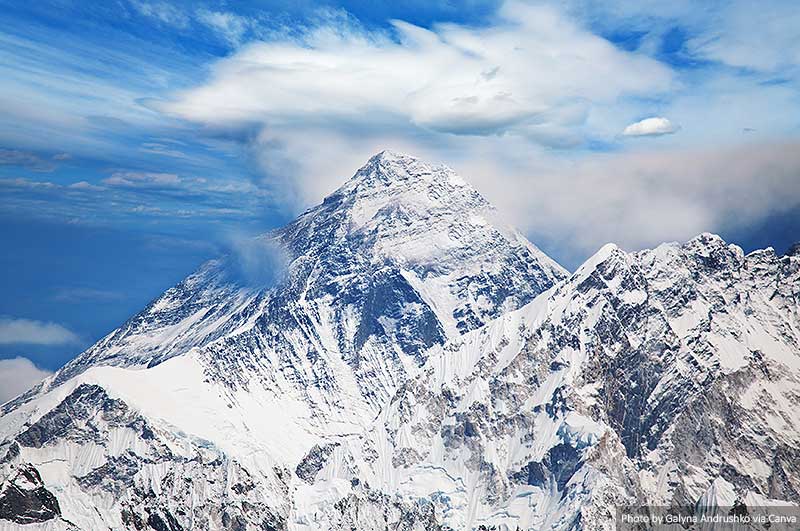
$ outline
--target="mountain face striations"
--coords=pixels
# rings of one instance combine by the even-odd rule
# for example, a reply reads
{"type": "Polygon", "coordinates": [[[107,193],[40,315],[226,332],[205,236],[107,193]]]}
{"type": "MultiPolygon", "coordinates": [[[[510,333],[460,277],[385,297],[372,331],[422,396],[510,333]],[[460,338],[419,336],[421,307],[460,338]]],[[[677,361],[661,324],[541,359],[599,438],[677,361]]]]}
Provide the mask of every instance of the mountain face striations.
{"type": "Polygon", "coordinates": [[[452,170],[392,152],[378,153],[336,192],[283,228],[251,241],[241,253],[210,261],[34,389],[3,406],[0,421],[0,530],[332,530],[613,529],[616,505],[645,504],[706,507],[737,504],[752,507],[800,502],[800,254],[777,255],[770,249],[747,254],[711,234],[630,254],[608,244],[571,275],[499,218],[492,206],[452,170]]]}

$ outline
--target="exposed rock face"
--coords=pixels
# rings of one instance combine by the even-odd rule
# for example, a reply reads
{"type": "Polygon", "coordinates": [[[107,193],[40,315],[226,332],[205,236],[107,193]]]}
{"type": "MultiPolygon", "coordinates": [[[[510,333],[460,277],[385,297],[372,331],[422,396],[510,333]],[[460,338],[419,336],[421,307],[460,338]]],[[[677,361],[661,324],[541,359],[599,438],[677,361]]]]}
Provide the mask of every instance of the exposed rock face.
{"type": "Polygon", "coordinates": [[[18,524],[25,524],[45,522],[60,516],[60,509],[57,500],[53,494],[46,489],[36,468],[30,465],[21,465],[13,469],[10,476],[6,479],[0,487],[0,519],[9,520],[18,524]]]}
{"type": "Polygon", "coordinates": [[[324,467],[331,454],[339,444],[337,443],[331,443],[320,446],[316,444],[297,466],[295,472],[298,478],[308,483],[313,484],[317,473],[324,467]]]}
{"type": "Polygon", "coordinates": [[[497,222],[492,206],[450,170],[387,152],[375,156],[334,194],[287,226],[253,242],[261,264],[276,268],[267,275],[253,275],[239,257],[211,261],[35,389],[4,406],[0,422],[0,529],[165,530],[333,530],[612,529],[615,506],[631,504],[750,507],[778,502],[800,502],[800,258],[793,250],[780,258],[770,249],[749,254],[711,234],[631,254],[608,244],[571,276],[516,232],[497,222]]]}

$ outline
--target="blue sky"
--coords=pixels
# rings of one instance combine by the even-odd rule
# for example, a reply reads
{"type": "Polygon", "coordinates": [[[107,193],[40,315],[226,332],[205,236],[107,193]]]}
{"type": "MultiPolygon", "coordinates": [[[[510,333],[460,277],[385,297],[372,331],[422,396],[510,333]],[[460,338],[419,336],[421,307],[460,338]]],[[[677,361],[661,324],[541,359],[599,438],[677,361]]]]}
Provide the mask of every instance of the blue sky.
{"type": "MultiPolygon", "coordinates": [[[[0,1],[0,268],[0,358],[26,357],[43,370],[52,370],[115,327],[208,258],[227,251],[237,240],[282,224],[332,190],[373,153],[387,147],[447,163],[467,177],[517,226],[564,265],[572,269],[608,240],[633,250],[711,230],[749,250],[773,245],[779,252],[800,237],[800,11],[790,2],[707,1],[429,2],[172,2],[165,0],[119,0],[99,3],[61,0],[37,2],[0,1]]],[[[41,377],[34,365],[17,360],[0,368],[41,377]]]]}

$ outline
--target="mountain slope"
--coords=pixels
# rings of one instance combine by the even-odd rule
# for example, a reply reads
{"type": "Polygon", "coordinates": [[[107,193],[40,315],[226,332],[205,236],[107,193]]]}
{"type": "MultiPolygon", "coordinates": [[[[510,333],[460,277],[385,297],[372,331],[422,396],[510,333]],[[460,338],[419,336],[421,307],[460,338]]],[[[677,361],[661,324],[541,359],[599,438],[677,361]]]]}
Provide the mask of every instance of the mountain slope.
{"type": "MultiPolygon", "coordinates": [[[[691,506],[743,504],[750,507],[800,501],[800,304],[800,255],[776,256],[771,249],[744,255],[740,249],[706,233],[683,245],[671,244],[629,255],[613,245],[606,246],[569,278],[523,307],[433,353],[420,376],[405,383],[369,432],[340,445],[314,479],[317,494],[333,492],[330,486],[340,480],[357,481],[351,506],[369,506],[370,492],[362,486],[407,498],[432,500],[439,521],[457,529],[474,529],[480,525],[543,529],[612,529],[614,506],[629,504],[691,506]]],[[[321,519],[305,529],[338,523],[341,511],[331,502],[338,492],[314,509],[321,519]]]]}
{"type": "MultiPolygon", "coordinates": [[[[425,363],[429,349],[476,328],[504,312],[524,305],[567,273],[515,231],[497,222],[494,208],[447,167],[429,165],[410,157],[384,152],[373,157],[344,186],[289,225],[252,242],[256,268],[270,267],[276,271],[267,277],[251,267],[251,256],[233,256],[211,261],[35,389],[2,407],[0,456],[6,455],[5,482],[30,462],[59,501],[62,518],[83,528],[121,525],[124,506],[112,502],[106,490],[91,493],[80,478],[122,458],[116,440],[121,429],[131,441],[140,441],[125,427],[107,426],[101,399],[78,430],[99,433],[91,458],[77,462],[69,428],[58,425],[42,448],[21,443],[18,435],[60,408],[69,411],[86,386],[120,402],[169,439],[158,443],[182,445],[184,455],[201,455],[211,447],[224,462],[238,463],[260,485],[285,485],[276,471],[296,464],[311,447],[329,436],[362,432],[403,381],[425,363]],[[104,495],[103,511],[92,510],[93,499],[104,495]],[[62,463],[42,468],[41,463],[62,463]]],[[[145,492],[165,488],[165,478],[128,465],[120,474],[145,492]]],[[[126,462],[151,461],[164,454],[151,443],[132,443],[137,457],[125,456],[126,462]]],[[[258,518],[287,517],[287,494],[258,513],[258,518]]],[[[214,511],[220,496],[206,489],[190,506],[214,511]]],[[[171,506],[169,516],[185,527],[190,511],[185,498],[171,506]]],[[[141,522],[148,522],[145,494],[130,502],[141,522]]],[[[196,471],[203,481],[217,473],[201,465],[196,471]]],[[[228,528],[223,522],[209,528],[228,528]]]]}
{"type": "Polygon", "coordinates": [[[4,406],[0,422],[0,530],[190,529],[231,530],[403,530],[408,531],[493,529],[611,530],[617,505],[651,503],[702,508],[736,503],[749,507],[800,502],[800,257],[795,250],[780,258],[770,249],[747,254],[711,234],[630,254],[608,244],[570,276],[515,231],[497,222],[493,208],[451,170],[385,151],[375,156],[335,193],[292,223],[255,241],[248,254],[211,261],[37,388],[4,406]]]}
{"type": "Polygon", "coordinates": [[[46,386],[56,386],[93,366],[152,367],[168,359],[202,348],[207,369],[217,380],[235,388],[251,378],[248,368],[256,369],[270,355],[270,370],[277,367],[288,381],[317,387],[354,386],[374,410],[388,397],[407,372],[424,362],[427,349],[479,326],[504,312],[521,306],[565,276],[566,272],[518,233],[498,222],[494,208],[449,168],[429,165],[407,156],[384,151],[374,157],[341,188],[287,226],[251,242],[250,256],[233,256],[209,262],[62,369],[46,386]],[[249,278],[247,261],[275,270],[270,281],[249,278]]]}

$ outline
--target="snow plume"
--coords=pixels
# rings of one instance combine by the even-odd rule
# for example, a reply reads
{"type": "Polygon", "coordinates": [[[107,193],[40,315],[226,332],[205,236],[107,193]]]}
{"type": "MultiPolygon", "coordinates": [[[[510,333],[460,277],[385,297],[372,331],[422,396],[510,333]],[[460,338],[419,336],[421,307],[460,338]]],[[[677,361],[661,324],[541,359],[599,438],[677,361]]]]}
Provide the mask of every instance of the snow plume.
{"type": "Polygon", "coordinates": [[[274,286],[284,277],[288,263],[288,257],[286,251],[273,239],[267,236],[251,237],[236,235],[230,238],[229,246],[230,272],[234,277],[236,281],[248,287],[267,288],[274,286]]]}

